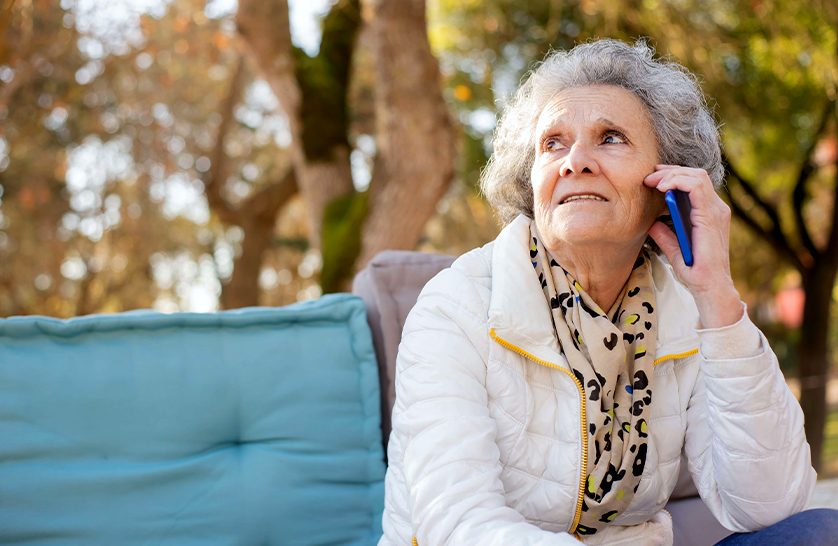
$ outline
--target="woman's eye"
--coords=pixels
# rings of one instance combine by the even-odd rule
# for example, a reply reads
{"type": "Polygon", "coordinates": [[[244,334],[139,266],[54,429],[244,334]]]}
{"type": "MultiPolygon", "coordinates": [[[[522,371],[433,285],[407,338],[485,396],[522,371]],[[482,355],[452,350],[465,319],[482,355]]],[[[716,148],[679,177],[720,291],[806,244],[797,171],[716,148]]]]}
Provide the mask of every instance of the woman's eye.
{"type": "Polygon", "coordinates": [[[625,143],[626,139],[621,134],[617,133],[607,133],[603,139],[603,143],[609,144],[620,143],[625,143]]]}
{"type": "Polygon", "coordinates": [[[557,140],[553,139],[548,139],[544,145],[544,149],[549,152],[553,152],[561,149],[561,145],[557,140]]]}

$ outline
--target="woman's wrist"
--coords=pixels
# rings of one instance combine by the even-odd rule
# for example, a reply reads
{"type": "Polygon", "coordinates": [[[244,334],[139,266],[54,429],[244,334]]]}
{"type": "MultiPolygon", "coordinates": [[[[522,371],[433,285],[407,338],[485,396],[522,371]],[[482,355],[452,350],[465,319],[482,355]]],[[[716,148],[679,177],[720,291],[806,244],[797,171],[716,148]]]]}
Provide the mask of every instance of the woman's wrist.
{"type": "Polygon", "coordinates": [[[703,328],[720,328],[732,325],[739,321],[743,317],[744,309],[738,291],[732,286],[716,289],[708,292],[694,295],[701,322],[703,328]]]}

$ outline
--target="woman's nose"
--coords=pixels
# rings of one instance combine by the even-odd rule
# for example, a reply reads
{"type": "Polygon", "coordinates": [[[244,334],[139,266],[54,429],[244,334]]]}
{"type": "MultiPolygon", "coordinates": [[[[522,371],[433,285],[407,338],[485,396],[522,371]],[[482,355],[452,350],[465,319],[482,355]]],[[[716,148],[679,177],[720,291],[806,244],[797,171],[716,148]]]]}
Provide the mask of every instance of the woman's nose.
{"type": "Polygon", "coordinates": [[[594,174],[598,174],[598,166],[595,158],[592,152],[586,144],[581,142],[576,142],[571,147],[563,162],[560,173],[561,177],[566,177],[572,174],[584,174],[582,173],[594,174]]]}

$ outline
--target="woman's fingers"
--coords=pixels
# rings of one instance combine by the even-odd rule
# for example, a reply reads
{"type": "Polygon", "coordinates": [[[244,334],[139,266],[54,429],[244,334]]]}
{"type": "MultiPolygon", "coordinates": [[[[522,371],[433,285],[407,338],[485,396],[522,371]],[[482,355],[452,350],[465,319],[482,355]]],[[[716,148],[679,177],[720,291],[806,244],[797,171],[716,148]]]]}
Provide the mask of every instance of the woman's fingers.
{"type": "Polygon", "coordinates": [[[664,254],[669,262],[676,271],[680,271],[681,268],[685,266],[683,258],[677,238],[677,237],[669,227],[660,221],[656,221],[648,231],[649,234],[664,254]]]}
{"type": "Polygon", "coordinates": [[[702,169],[673,166],[658,166],[658,170],[644,179],[644,184],[663,192],[671,190],[679,190],[689,194],[692,211],[691,218],[694,224],[704,221],[716,222],[719,213],[724,214],[727,206],[716,193],[707,173],[702,169]]]}
{"type": "Polygon", "coordinates": [[[647,176],[644,182],[646,185],[655,186],[660,180],[671,172],[678,169],[685,170],[693,170],[690,168],[674,165],[657,165],[654,172],[647,176]]]}
{"type": "Polygon", "coordinates": [[[706,172],[702,169],[672,166],[657,166],[659,170],[647,176],[644,180],[644,184],[651,187],[654,187],[663,192],[673,189],[677,189],[683,191],[691,193],[695,190],[701,189],[706,196],[708,192],[715,194],[714,188],[706,172]]]}

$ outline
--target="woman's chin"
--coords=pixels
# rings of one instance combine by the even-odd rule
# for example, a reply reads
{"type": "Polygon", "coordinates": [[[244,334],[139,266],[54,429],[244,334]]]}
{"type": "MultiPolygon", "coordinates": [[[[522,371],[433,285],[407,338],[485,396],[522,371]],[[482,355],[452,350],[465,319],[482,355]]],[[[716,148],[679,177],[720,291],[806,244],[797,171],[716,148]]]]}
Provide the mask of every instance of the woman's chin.
{"type": "Polygon", "coordinates": [[[552,223],[543,235],[560,244],[576,246],[593,245],[618,241],[610,241],[613,235],[612,230],[605,226],[604,222],[595,220],[589,217],[578,217],[552,223]]]}

